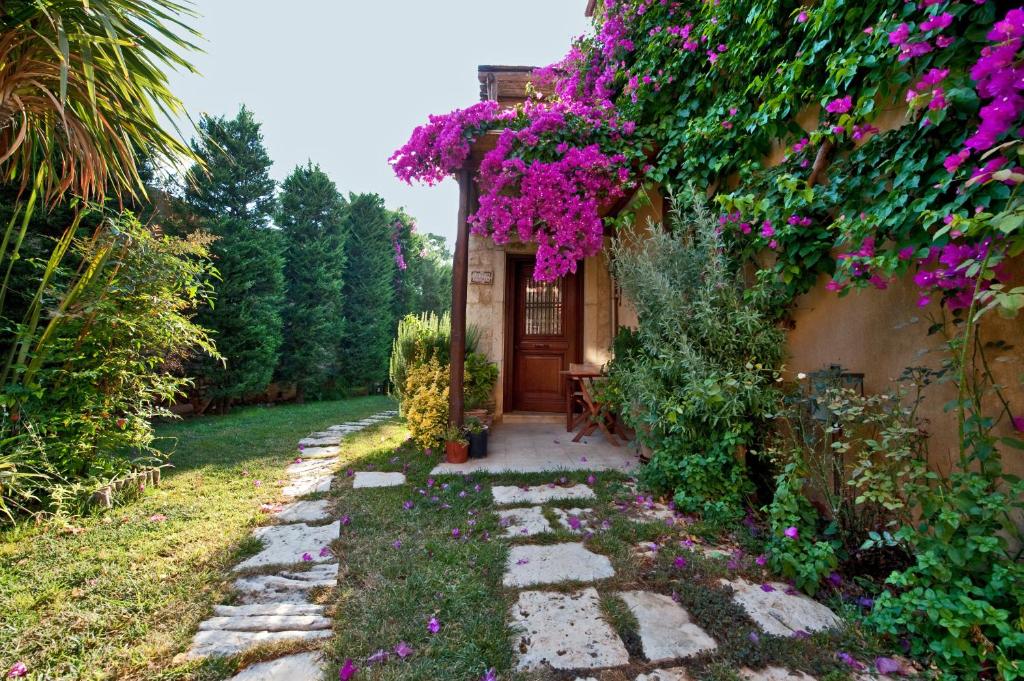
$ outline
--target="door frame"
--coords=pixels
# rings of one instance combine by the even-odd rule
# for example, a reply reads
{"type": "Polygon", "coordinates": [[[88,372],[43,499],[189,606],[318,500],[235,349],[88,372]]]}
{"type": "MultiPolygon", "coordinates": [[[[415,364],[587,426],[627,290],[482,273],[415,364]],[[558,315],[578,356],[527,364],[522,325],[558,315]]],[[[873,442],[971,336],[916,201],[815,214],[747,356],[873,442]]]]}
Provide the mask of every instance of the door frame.
{"type": "MultiPolygon", "coordinates": [[[[514,354],[516,293],[516,279],[517,265],[523,262],[536,262],[535,254],[519,254],[505,253],[505,290],[503,318],[504,332],[504,351],[502,384],[503,414],[516,411],[514,392],[514,375],[515,368],[514,354]]],[[[576,309],[575,341],[576,349],[575,357],[570,358],[570,362],[580,364],[583,360],[583,332],[585,311],[584,306],[585,297],[584,293],[585,285],[584,273],[585,265],[583,260],[577,262],[576,309]]]]}

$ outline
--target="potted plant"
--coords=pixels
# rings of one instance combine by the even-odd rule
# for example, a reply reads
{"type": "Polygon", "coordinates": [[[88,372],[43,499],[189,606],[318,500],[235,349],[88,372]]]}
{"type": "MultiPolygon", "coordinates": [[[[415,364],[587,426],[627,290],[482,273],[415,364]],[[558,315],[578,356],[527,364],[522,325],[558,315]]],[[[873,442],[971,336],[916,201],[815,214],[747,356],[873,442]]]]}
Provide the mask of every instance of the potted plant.
{"type": "Polygon", "coordinates": [[[467,462],[469,451],[469,440],[467,439],[463,430],[453,425],[449,425],[445,435],[445,444],[446,462],[456,464],[467,462]]]}
{"type": "Polygon", "coordinates": [[[488,439],[489,428],[478,418],[468,418],[466,422],[466,430],[469,441],[469,454],[470,458],[485,458],[487,455],[488,439]]]}

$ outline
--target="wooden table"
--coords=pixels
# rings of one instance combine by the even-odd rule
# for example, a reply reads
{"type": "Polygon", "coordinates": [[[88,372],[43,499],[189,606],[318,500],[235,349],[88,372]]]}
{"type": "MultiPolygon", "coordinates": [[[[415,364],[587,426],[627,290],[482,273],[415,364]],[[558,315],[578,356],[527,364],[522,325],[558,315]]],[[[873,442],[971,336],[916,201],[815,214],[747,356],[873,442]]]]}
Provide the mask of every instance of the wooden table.
{"type": "Polygon", "coordinates": [[[596,378],[603,375],[601,367],[590,364],[570,364],[570,369],[558,372],[566,377],[566,420],[567,432],[572,432],[586,416],[586,410],[582,409],[580,415],[574,417],[574,398],[577,393],[576,387],[578,382],[586,378],[596,378]]]}

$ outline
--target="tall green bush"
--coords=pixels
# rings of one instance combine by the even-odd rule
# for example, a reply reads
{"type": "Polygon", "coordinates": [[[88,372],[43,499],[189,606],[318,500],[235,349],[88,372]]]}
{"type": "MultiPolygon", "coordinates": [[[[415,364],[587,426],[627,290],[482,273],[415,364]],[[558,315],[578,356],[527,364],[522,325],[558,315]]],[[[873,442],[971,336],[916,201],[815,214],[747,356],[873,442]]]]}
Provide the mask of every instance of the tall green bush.
{"type": "Polygon", "coordinates": [[[649,234],[629,229],[613,245],[614,274],[626,297],[635,305],[640,323],[630,352],[612,362],[610,391],[621,399],[620,412],[654,454],[642,474],[653,487],[674,492],[679,509],[723,518],[737,514],[751,488],[737,456],[738,447],[754,444],[754,425],[775,407],[776,393],[774,386],[782,356],[782,335],[764,312],[764,290],[746,289],[734,265],[724,254],[716,222],[701,199],[691,192],[671,216],[669,231],[652,224],[649,234]]]}
{"type": "Polygon", "coordinates": [[[281,230],[284,246],[285,301],[283,308],[283,342],[277,375],[280,380],[295,384],[300,402],[309,393],[321,390],[336,375],[338,367],[337,345],[345,330],[343,295],[345,263],[344,201],[335,185],[319,166],[310,163],[296,168],[283,184],[276,223],[281,230]]]}
{"type": "MultiPolygon", "coordinates": [[[[450,362],[450,346],[451,324],[450,313],[436,314],[429,311],[418,315],[408,315],[399,322],[396,338],[393,342],[389,365],[389,376],[392,392],[400,404],[404,402],[406,380],[410,367],[426,362],[430,357],[436,357],[442,365],[447,366],[450,362]]],[[[466,348],[468,354],[476,353],[479,344],[480,330],[470,324],[467,328],[466,348]]]]}
{"type": "Polygon", "coordinates": [[[198,367],[204,392],[222,411],[228,409],[233,401],[264,391],[272,380],[282,341],[283,258],[280,234],[269,226],[275,206],[274,183],[269,176],[271,161],[264,147],[259,124],[249,110],[243,106],[234,119],[204,116],[200,122],[201,139],[193,146],[205,165],[192,167],[187,179],[185,200],[203,228],[218,237],[212,248],[220,274],[216,306],[200,314],[200,322],[213,333],[225,363],[204,362],[198,367]]]}
{"type": "Polygon", "coordinates": [[[48,291],[61,306],[42,332],[43,336],[22,377],[24,388],[9,386],[0,399],[3,409],[0,425],[0,470],[0,490],[4,495],[0,508],[23,506],[34,496],[45,502],[55,486],[116,476],[137,461],[158,456],[153,446],[152,417],[170,415],[167,408],[191,382],[180,374],[184,363],[198,353],[217,357],[211,338],[192,320],[197,309],[211,301],[213,268],[209,255],[209,237],[198,235],[183,239],[159,234],[146,228],[129,214],[106,218],[90,238],[74,240],[69,251],[68,276],[61,278],[61,288],[48,291]]]}

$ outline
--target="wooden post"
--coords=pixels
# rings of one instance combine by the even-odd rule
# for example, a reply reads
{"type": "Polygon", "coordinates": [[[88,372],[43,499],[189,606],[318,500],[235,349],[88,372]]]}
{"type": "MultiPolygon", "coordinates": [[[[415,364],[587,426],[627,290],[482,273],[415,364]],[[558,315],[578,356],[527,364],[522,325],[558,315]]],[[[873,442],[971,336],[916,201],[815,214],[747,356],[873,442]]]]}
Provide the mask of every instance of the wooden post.
{"type": "Polygon", "coordinates": [[[471,172],[467,167],[459,171],[459,201],[457,235],[454,254],[452,286],[450,391],[449,402],[449,421],[454,425],[461,428],[464,424],[464,377],[466,346],[466,328],[468,276],[468,220],[472,187],[471,172]]]}

